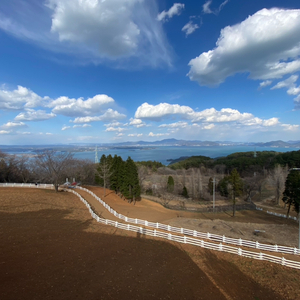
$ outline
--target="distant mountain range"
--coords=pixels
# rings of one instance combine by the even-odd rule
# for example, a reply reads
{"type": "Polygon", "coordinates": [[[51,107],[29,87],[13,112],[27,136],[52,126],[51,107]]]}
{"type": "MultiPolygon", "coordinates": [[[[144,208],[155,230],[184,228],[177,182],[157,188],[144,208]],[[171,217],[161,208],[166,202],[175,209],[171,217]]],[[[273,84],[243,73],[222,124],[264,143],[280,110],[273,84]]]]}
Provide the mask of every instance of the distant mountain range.
{"type": "Polygon", "coordinates": [[[131,142],[127,142],[111,144],[102,144],[102,146],[106,146],[110,145],[111,146],[202,146],[200,147],[207,146],[239,146],[274,147],[300,148],[300,141],[291,141],[285,142],[280,140],[278,141],[274,141],[263,143],[260,142],[258,143],[253,142],[249,143],[242,142],[220,141],[206,141],[192,140],[192,141],[172,139],[165,139],[159,141],[149,142],[145,141],[131,142]]]}
{"type": "Polygon", "coordinates": [[[296,141],[289,141],[285,142],[280,140],[276,141],[265,142],[265,143],[260,142],[256,143],[254,142],[248,143],[242,142],[220,141],[206,141],[192,140],[192,141],[172,139],[163,139],[163,140],[151,142],[145,141],[132,142],[112,143],[103,143],[99,144],[91,143],[78,143],[68,144],[46,145],[0,145],[0,150],[4,152],[33,152],[38,150],[49,149],[64,151],[89,151],[93,150],[96,146],[100,147],[115,148],[142,148],[146,147],[167,146],[176,146],[181,147],[185,146],[190,147],[206,147],[215,147],[238,146],[265,147],[269,147],[280,148],[300,148],[300,140],[296,141]]]}

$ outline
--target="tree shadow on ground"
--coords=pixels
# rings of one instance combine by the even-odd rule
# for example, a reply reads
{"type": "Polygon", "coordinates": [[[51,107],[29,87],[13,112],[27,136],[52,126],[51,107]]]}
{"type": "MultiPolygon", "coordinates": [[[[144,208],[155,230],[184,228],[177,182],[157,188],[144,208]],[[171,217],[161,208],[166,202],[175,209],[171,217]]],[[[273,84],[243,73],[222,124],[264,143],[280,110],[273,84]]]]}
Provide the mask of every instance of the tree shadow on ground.
{"type": "MultiPolygon", "coordinates": [[[[0,299],[31,299],[118,299],[225,299],[221,293],[185,252],[166,242],[149,239],[90,232],[85,231],[94,221],[82,221],[64,218],[72,211],[51,209],[33,212],[13,213],[0,212],[0,230],[1,238],[0,251],[1,255],[0,282],[0,299]]],[[[107,226],[97,224],[103,228],[107,226]]]]}

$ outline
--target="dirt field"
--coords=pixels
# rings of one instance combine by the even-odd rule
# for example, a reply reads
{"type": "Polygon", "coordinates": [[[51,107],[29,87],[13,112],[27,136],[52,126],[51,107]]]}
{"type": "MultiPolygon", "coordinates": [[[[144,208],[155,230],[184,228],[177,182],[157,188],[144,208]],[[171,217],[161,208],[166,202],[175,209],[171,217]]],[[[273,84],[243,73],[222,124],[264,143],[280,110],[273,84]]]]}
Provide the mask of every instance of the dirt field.
{"type": "MultiPolygon", "coordinates": [[[[195,247],[158,240],[99,224],[91,218],[86,208],[75,195],[64,192],[55,193],[49,190],[0,188],[0,299],[179,299],[297,299],[300,292],[300,271],[265,262],[251,260],[228,254],[205,250],[195,247]]],[[[126,208],[129,215],[138,213],[138,217],[161,222],[165,220],[184,219],[177,216],[177,212],[168,211],[167,216],[162,207],[140,202],[135,206],[116,198],[114,194],[109,194],[104,201],[119,204],[117,209],[126,208]],[[146,205],[148,214],[138,205],[146,205]]],[[[184,215],[187,219],[194,216],[184,215]]],[[[105,218],[106,213],[103,209],[102,213],[105,218]]]]}
{"type": "MultiPolygon", "coordinates": [[[[239,238],[266,243],[282,245],[294,247],[298,247],[299,228],[298,223],[292,220],[288,220],[270,215],[260,211],[238,211],[233,219],[232,212],[210,213],[195,213],[183,211],[168,210],[159,204],[149,200],[143,199],[134,205],[122,200],[112,192],[108,192],[106,197],[103,197],[103,192],[101,188],[95,187],[89,187],[92,191],[104,200],[113,208],[118,212],[129,217],[142,219],[154,222],[158,222],[178,227],[182,227],[203,232],[209,232],[215,234],[224,235],[228,237],[239,238]],[[261,231],[258,235],[255,230],[261,231]]],[[[105,213],[106,210],[103,207],[100,213],[105,213]]],[[[107,219],[111,215],[105,215],[107,219]]]]}

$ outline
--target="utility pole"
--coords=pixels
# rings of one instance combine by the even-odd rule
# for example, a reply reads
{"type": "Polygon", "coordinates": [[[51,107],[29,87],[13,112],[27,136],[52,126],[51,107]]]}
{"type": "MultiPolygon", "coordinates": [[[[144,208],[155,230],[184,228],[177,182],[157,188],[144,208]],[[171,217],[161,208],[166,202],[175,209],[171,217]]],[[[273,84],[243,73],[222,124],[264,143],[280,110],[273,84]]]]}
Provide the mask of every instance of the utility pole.
{"type": "Polygon", "coordinates": [[[213,181],[213,212],[215,212],[215,183],[216,181],[214,176],[213,181]]]}

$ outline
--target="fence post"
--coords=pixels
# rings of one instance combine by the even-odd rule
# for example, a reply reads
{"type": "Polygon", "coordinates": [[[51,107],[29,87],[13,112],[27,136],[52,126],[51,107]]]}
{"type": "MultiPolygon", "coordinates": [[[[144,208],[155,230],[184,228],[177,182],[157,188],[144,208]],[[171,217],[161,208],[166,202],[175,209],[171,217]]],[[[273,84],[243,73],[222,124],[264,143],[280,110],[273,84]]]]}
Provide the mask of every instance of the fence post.
{"type": "Polygon", "coordinates": [[[153,230],[154,236],[155,238],[156,236],[156,229],[153,230]]]}
{"type": "Polygon", "coordinates": [[[282,261],[281,263],[284,267],[286,259],[283,257],[282,256],[282,261]]]}
{"type": "Polygon", "coordinates": [[[239,242],[240,247],[242,244],[242,239],[240,237],[239,242]]]}
{"type": "Polygon", "coordinates": [[[184,242],[186,245],[186,236],[184,236],[184,242]]]}
{"type": "Polygon", "coordinates": [[[256,241],[256,246],[255,246],[257,250],[259,247],[259,243],[260,242],[256,241]]]}
{"type": "Polygon", "coordinates": [[[238,255],[240,255],[241,257],[242,253],[242,249],[240,248],[238,248],[238,255]]]}
{"type": "Polygon", "coordinates": [[[222,240],[223,244],[224,243],[226,242],[226,238],[225,235],[223,235],[222,240]]]}
{"type": "Polygon", "coordinates": [[[219,251],[223,251],[223,246],[221,242],[219,245],[219,251]]]}

